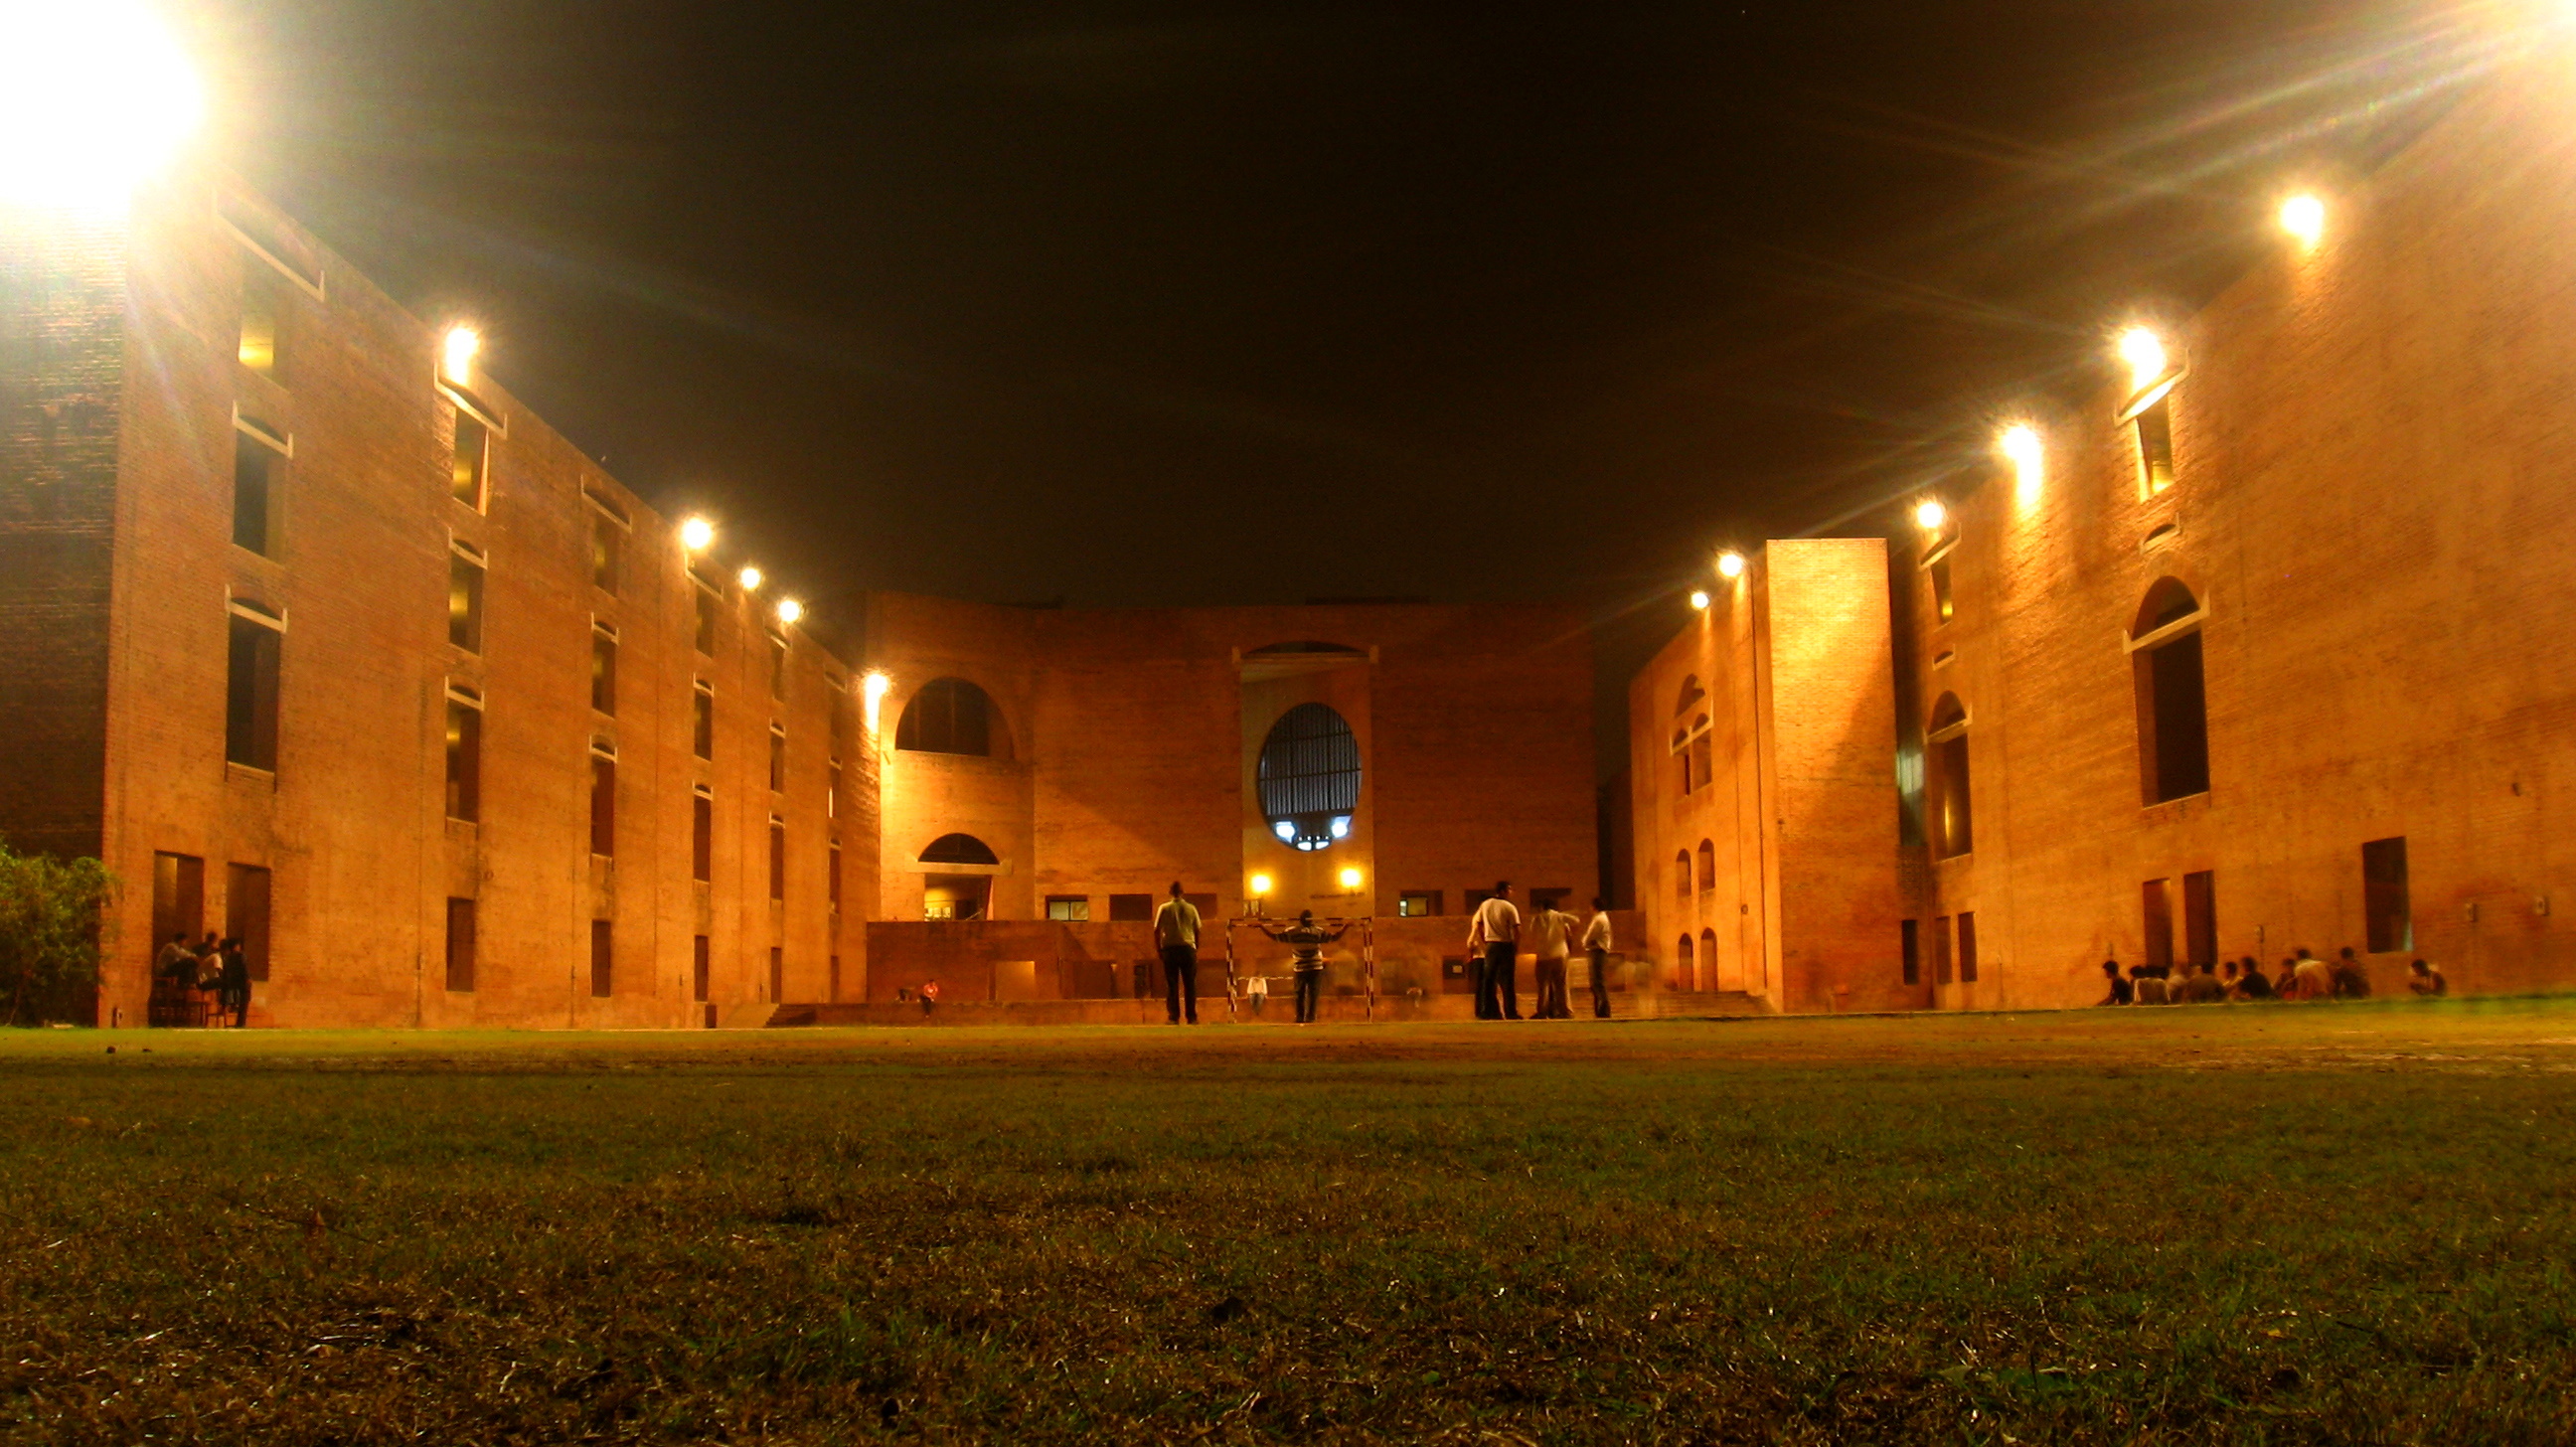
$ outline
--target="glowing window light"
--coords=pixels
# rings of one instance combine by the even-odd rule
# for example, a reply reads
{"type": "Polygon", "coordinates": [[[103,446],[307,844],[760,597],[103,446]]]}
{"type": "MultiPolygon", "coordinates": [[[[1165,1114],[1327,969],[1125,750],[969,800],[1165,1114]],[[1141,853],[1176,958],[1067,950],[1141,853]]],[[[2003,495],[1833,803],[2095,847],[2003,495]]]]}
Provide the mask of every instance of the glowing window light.
{"type": "Polygon", "coordinates": [[[199,129],[206,108],[203,88],[185,55],[148,6],[135,0],[0,0],[0,34],[8,35],[14,60],[0,97],[0,199],[34,207],[120,207],[132,189],[165,167],[199,129]]]}
{"type": "Polygon", "coordinates": [[[776,607],[776,615],[781,623],[792,625],[798,622],[804,614],[804,608],[800,601],[791,597],[780,599],[776,607]]]}
{"type": "Polygon", "coordinates": [[[1339,879],[1341,886],[1347,891],[1356,891],[1362,883],[1362,872],[1356,868],[1345,868],[1340,872],[1339,879]]]}
{"type": "Polygon", "coordinates": [[[1945,505],[1937,499],[1927,498],[1918,503],[1914,511],[1914,518],[1919,527],[1927,531],[1937,531],[1945,525],[1949,516],[1945,505]]]}
{"type": "Polygon", "coordinates": [[[459,325],[451,328],[443,338],[441,372],[448,379],[462,384],[468,381],[472,364],[480,349],[481,342],[478,332],[470,326],[459,325]]]}
{"type": "Polygon", "coordinates": [[[891,678],[881,671],[872,671],[864,677],[861,685],[866,728],[872,735],[880,731],[883,702],[894,684],[891,678]]]}
{"type": "Polygon", "coordinates": [[[756,591],[763,585],[764,575],[757,566],[747,565],[740,570],[738,578],[741,587],[746,591],[756,591]]]}
{"type": "Polygon", "coordinates": [[[684,549],[693,552],[703,551],[712,545],[715,535],[713,525],[704,517],[693,516],[683,521],[678,533],[684,549]]]}
{"type": "Polygon", "coordinates": [[[2142,390],[2163,376],[2168,368],[2168,353],[2162,341],[2153,330],[2144,327],[2134,327],[2123,333],[2117,351],[2130,370],[2133,390],[2142,390]]]}
{"type": "Polygon", "coordinates": [[[1710,605],[1710,595],[1704,590],[1694,590],[1689,596],[1690,605],[1695,610],[1705,611],[1710,605]]]}
{"type": "Polygon", "coordinates": [[[1717,570],[1724,577],[1730,579],[1738,578],[1745,572],[1746,560],[1740,552],[1729,551],[1720,555],[1717,561],[1717,570]]]}
{"type": "Polygon", "coordinates": [[[2311,194],[2299,194],[2285,200],[2278,216],[2283,229],[2299,241],[2304,248],[2313,249],[2321,239],[2326,216],[2322,200],[2311,194]]]}

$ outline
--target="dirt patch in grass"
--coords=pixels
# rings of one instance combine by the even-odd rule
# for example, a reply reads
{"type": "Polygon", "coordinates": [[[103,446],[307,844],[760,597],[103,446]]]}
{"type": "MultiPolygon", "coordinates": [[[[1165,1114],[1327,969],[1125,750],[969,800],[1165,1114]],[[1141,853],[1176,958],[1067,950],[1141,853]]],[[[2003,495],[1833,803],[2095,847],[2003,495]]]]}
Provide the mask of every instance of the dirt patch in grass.
{"type": "Polygon", "coordinates": [[[0,1437],[29,1442],[743,1441],[2562,1442],[2576,1436],[2568,1262],[2576,1233],[2576,1008],[2524,1001],[2500,1006],[2191,1009],[1937,1019],[1352,1028],[519,1036],[27,1034],[0,1039],[0,1437]]]}

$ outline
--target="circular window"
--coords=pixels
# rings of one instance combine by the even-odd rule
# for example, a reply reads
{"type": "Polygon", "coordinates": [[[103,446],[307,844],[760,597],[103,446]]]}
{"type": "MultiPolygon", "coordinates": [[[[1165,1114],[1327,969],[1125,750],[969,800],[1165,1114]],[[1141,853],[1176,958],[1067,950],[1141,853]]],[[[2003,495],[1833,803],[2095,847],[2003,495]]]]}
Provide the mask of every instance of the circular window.
{"type": "Polygon", "coordinates": [[[1348,836],[1360,793],[1361,767],[1357,742],[1348,722],[1332,708],[1319,703],[1305,703],[1290,710],[1270,730],[1260,754],[1258,784],[1264,815],[1277,838],[1300,850],[1316,851],[1348,836]]]}

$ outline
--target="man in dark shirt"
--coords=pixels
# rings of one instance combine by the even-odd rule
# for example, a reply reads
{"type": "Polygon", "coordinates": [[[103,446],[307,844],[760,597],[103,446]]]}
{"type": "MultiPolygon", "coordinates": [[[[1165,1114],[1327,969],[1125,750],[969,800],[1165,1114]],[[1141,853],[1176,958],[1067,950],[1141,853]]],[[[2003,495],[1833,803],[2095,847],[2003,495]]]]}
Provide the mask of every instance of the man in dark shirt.
{"type": "Polygon", "coordinates": [[[218,1004],[219,1011],[232,1013],[234,1029],[246,1027],[247,1006],[250,996],[250,979],[245,949],[240,939],[228,939],[222,945],[218,1004]]]}
{"type": "Polygon", "coordinates": [[[2120,967],[2115,960],[2106,960],[2101,967],[2109,983],[2109,992],[2105,999],[2097,1003],[2102,1006],[2125,1006],[2134,1003],[2134,989],[2129,980],[2123,977],[2120,967]]]}
{"type": "Polygon", "coordinates": [[[1268,937],[1291,945],[1295,988],[1296,1021],[1301,1025],[1312,1023],[1316,1016],[1325,964],[1321,946],[1340,939],[1351,926],[1346,923],[1339,929],[1328,932],[1316,924],[1311,910],[1303,910],[1296,926],[1277,931],[1256,925],[1268,937]]]}
{"type": "Polygon", "coordinates": [[[2441,997],[2447,995],[2447,979],[2441,971],[2427,961],[2421,958],[2412,961],[2409,988],[2415,994],[2428,998],[2441,997]]]}
{"type": "Polygon", "coordinates": [[[2264,974],[2256,958],[2249,956],[2242,961],[2242,972],[2237,984],[2237,990],[2240,997],[2249,1000],[2268,1000],[2274,998],[2274,990],[2271,982],[2264,974]]]}

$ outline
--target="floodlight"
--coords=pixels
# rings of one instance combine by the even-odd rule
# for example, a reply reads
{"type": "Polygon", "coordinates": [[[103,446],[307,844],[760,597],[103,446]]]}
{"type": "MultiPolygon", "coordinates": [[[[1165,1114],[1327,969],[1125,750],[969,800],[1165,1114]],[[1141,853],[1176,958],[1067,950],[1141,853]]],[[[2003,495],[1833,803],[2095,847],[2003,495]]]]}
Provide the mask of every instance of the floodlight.
{"type": "Polygon", "coordinates": [[[791,596],[780,600],[776,606],[776,616],[782,624],[792,625],[798,622],[804,614],[804,608],[800,601],[791,596]]]}
{"type": "Polygon", "coordinates": [[[711,546],[715,535],[714,526],[705,517],[693,516],[683,521],[680,528],[680,539],[685,549],[692,552],[702,551],[711,546]]]}
{"type": "Polygon", "coordinates": [[[1346,838],[1350,831],[1352,822],[1350,816],[1336,816],[1330,821],[1329,830],[1331,838],[1338,840],[1346,838]]]}
{"type": "Polygon", "coordinates": [[[747,565],[740,570],[738,577],[741,587],[746,591],[757,591],[762,585],[764,578],[762,571],[756,566],[747,565]]]}
{"type": "Polygon", "coordinates": [[[882,702],[893,685],[890,677],[882,671],[870,671],[861,683],[866,726],[870,733],[878,732],[880,726],[882,702]]]}
{"type": "Polygon", "coordinates": [[[1745,572],[1746,560],[1740,552],[1730,550],[1720,555],[1716,564],[1718,572],[1724,577],[1730,579],[1738,578],[1745,572]]]}
{"type": "Polygon", "coordinates": [[[2325,220],[2325,207],[2318,197],[2305,193],[2289,197],[2282,205],[2279,215],[2280,225],[2306,248],[2314,248],[2320,241],[2325,220]]]}
{"type": "Polygon", "coordinates": [[[2133,390],[2142,390],[2163,376],[2168,366],[2168,354],[2162,341],[2153,330],[2142,326],[2129,329],[2119,338],[2118,353],[2130,368],[2133,390]]]}
{"type": "Polygon", "coordinates": [[[1345,868],[1340,872],[1339,879],[1341,885],[1347,891],[1355,891],[1360,887],[1363,878],[1362,871],[1357,868],[1345,868]]]}
{"type": "Polygon", "coordinates": [[[1274,832],[1282,841],[1294,841],[1296,834],[1296,825],[1290,820],[1280,820],[1274,826],[1274,832]]]}
{"type": "Polygon", "coordinates": [[[1937,532],[1947,523],[1948,517],[1946,506],[1939,499],[1927,498],[1918,503],[1914,511],[1914,518],[1919,527],[1929,532],[1937,532]]]}
{"type": "Polygon", "coordinates": [[[1271,891],[1273,884],[1271,876],[1264,874],[1256,874],[1251,877],[1249,882],[1251,893],[1254,898],[1265,898],[1271,891]]]}
{"type": "Polygon", "coordinates": [[[14,60],[0,99],[0,200],[38,207],[121,208],[133,188],[165,168],[200,126],[205,106],[203,89],[187,58],[151,8],[137,0],[0,0],[0,34],[8,35],[14,60]]]}
{"type": "Polygon", "coordinates": [[[458,325],[450,328],[443,339],[441,374],[450,380],[462,384],[468,382],[472,363],[480,348],[479,333],[470,326],[458,325]]]}
{"type": "Polygon", "coordinates": [[[1710,595],[1704,590],[1694,590],[1689,596],[1689,602],[1694,610],[1706,610],[1710,605],[1710,595]]]}

